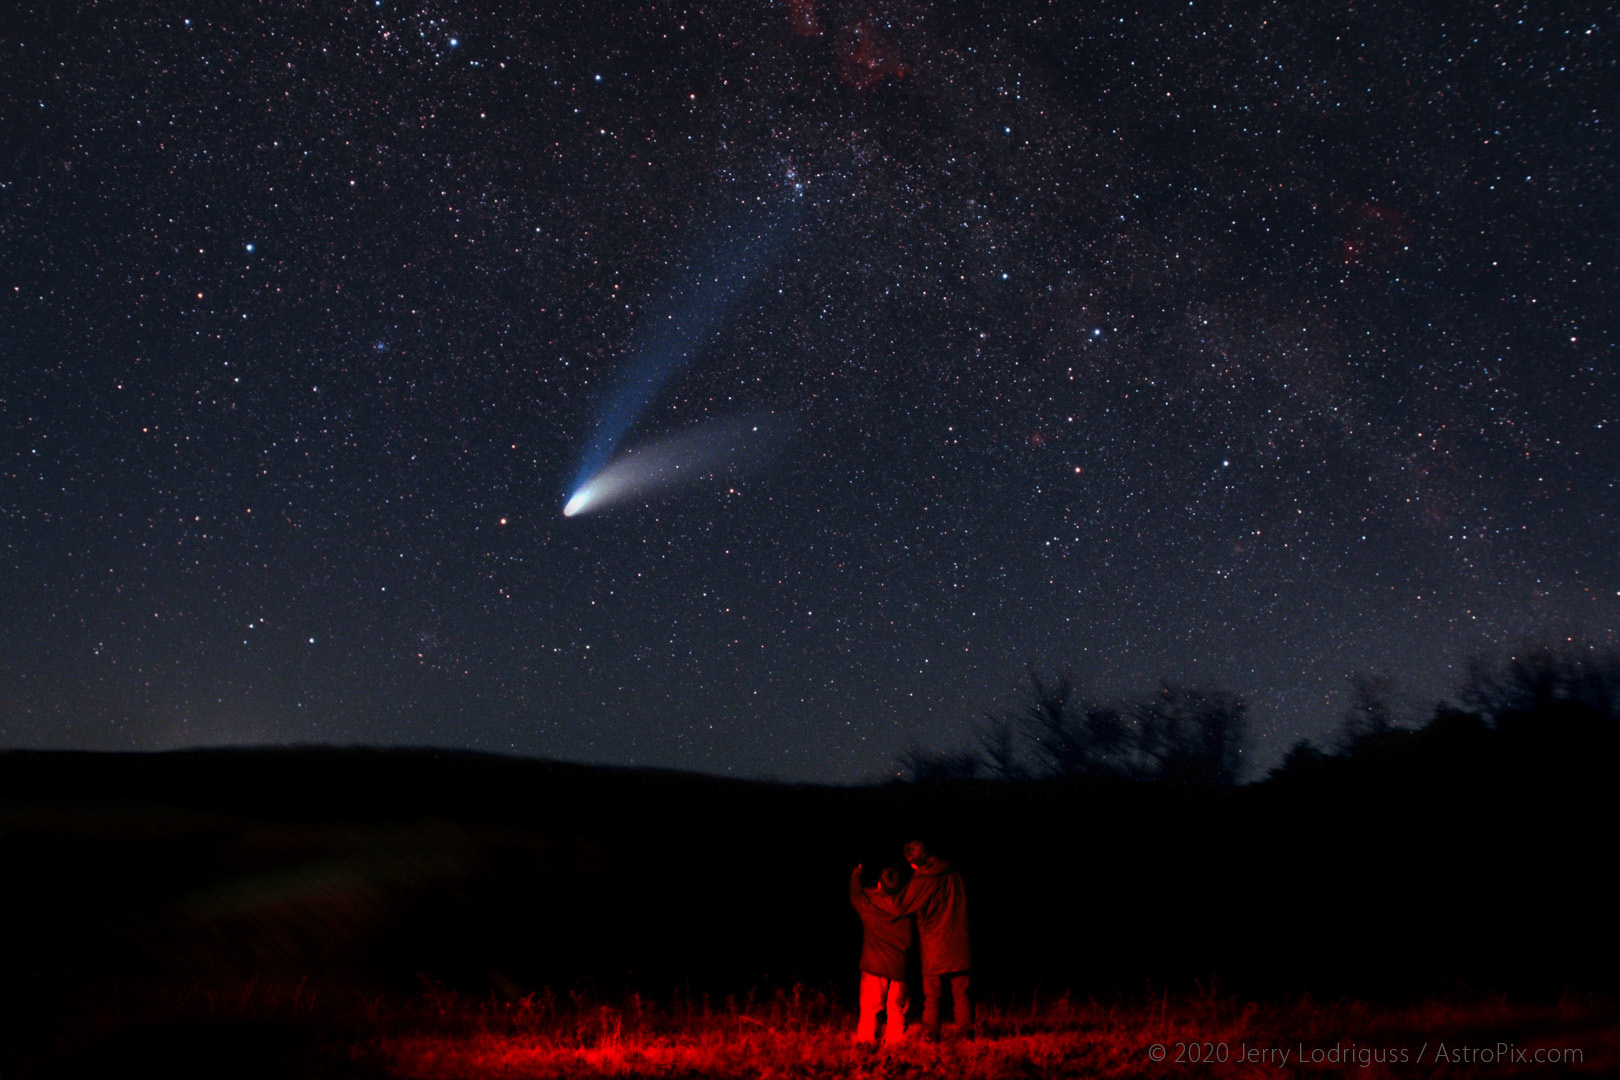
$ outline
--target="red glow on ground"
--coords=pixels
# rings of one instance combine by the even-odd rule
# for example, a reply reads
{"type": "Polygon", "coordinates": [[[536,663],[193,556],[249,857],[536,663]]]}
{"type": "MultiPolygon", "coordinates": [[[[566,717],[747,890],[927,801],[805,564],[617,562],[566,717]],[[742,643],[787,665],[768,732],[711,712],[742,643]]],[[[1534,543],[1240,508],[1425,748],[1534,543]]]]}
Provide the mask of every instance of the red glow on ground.
{"type": "Polygon", "coordinates": [[[1310,1077],[1314,1080],[1454,1080],[1620,1075],[1620,1001],[1579,994],[1527,1003],[1502,998],[1420,1000],[1398,1006],[1346,998],[1267,1003],[1207,992],[1098,1000],[1046,994],[1016,1002],[982,1001],[976,1035],[881,1048],[852,1043],[856,1018],[833,995],[803,987],[719,998],[680,996],[663,1005],[633,994],[608,1000],[544,991],[505,997],[469,997],[428,984],[426,994],[404,998],[254,981],[237,987],[93,987],[52,1040],[57,1068],[23,1069],[16,1075],[184,1075],[369,1076],[437,1080],[657,1077],[714,1080],[1005,1080],[1310,1077]],[[1268,1063],[1237,1056],[1245,1049],[1274,1051],[1268,1063]],[[1284,1048],[1292,1057],[1280,1067],[1274,1053],[1284,1048]]]}
{"type": "Polygon", "coordinates": [[[1266,1006],[1213,995],[1132,1005],[1072,1001],[1068,996],[1022,1008],[985,1008],[976,1039],[948,1038],[940,1045],[911,1041],[891,1049],[852,1045],[852,1020],[822,996],[793,994],[760,1006],[677,1016],[654,1010],[602,1006],[533,1017],[525,1023],[504,1022],[488,1005],[480,1016],[445,1018],[456,1031],[416,1031],[378,1040],[360,1054],[381,1063],[390,1075],[426,1080],[481,1077],[563,1078],[617,1076],[867,1078],[975,1077],[984,1080],[1042,1077],[1128,1078],[1302,1076],[1363,1079],[1477,1075],[1458,1054],[1510,1043],[1523,1056],[1491,1062],[1491,1077],[1547,1075],[1548,1066],[1534,1064],[1536,1052],[1564,1054],[1552,1072],[1607,1076],[1620,1060],[1620,1037],[1613,1003],[1569,1000],[1553,1005],[1515,1007],[1500,999],[1482,1003],[1426,1002],[1404,1009],[1353,1001],[1266,1006]],[[1262,1050],[1291,1055],[1288,1064],[1239,1059],[1238,1054],[1262,1050]]]}

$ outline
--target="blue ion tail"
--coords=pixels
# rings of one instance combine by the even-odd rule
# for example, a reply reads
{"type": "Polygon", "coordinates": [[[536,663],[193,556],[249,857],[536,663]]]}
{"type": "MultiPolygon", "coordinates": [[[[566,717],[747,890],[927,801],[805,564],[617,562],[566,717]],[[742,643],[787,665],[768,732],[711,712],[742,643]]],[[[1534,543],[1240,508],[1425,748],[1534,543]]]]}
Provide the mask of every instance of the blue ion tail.
{"type": "Polygon", "coordinates": [[[772,262],[797,216],[797,198],[759,200],[739,223],[727,229],[708,256],[686,271],[663,310],[641,328],[623,370],[604,404],[573,481],[563,513],[571,518],[591,505],[590,482],[607,467],[627,434],[646,412],[670,378],[707,342],[740,296],[772,262]]]}

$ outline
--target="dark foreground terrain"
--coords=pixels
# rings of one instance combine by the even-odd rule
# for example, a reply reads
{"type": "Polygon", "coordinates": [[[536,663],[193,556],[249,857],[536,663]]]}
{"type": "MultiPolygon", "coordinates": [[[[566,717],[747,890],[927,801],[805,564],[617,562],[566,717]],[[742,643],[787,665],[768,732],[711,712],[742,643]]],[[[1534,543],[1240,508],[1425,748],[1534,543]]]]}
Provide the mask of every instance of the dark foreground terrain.
{"type": "MultiPolygon", "coordinates": [[[[1083,1074],[1156,1075],[1169,1068],[1132,1057],[1156,1037],[1152,1015],[1205,1008],[1202,1031],[1257,1038],[1326,1037],[1315,1001],[1367,1001],[1389,1031],[1422,1036],[1422,1009],[1444,1009],[1472,1039],[1513,1029],[1532,1042],[1587,1032],[1583,1052],[1601,1055],[1612,1035],[1620,956],[1606,869],[1612,865],[1616,800],[1609,753],[1582,734],[1579,754],[1553,739],[1474,728],[1431,729],[1385,754],[1317,764],[1244,788],[1083,781],[957,782],[832,790],[575,766],[461,753],[318,748],[133,755],[0,754],[0,865],[4,865],[4,1012],[12,1029],[0,1075],[91,1074],[114,1058],[163,1060],[170,1074],[244,1075],[315,1074],[483,1075],[500,1063],[538,1076],[580,1073],[589,1047],[607,1074],[757,1075],[753,1067],[679,1055],[612,1066],[626,1046],[718,1046],[735,1037],[841,1042],[858,932],[845,895],[850,867],[890,862],[905,837],[926,834],[962,868],[973,902],[977,989],[1001,1038],[1064,1030],[1083,1074]]],[[[1037,1044],[984,1043],[978,1075],[1039,1075],[1057,1065],[1016,1064],[1037,1044]]]]}

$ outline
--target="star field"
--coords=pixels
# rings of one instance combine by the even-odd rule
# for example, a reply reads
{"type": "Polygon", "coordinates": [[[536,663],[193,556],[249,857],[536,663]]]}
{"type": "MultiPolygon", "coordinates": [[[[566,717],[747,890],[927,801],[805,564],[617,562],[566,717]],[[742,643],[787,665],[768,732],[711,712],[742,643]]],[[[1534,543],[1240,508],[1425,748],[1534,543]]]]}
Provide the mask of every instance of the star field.
{"type": "Polygon", "coordinates": [[[296,11],[253,5],[33,6],[0,27],[0,745],[147,749],[222,742],[428,743],[586,760],[841,782],[886,775],[906,742],[946,746],[1013,702],[1026,669],[1075,671],[1104,694],[1140,694],[1165,678],[1223,686],[1251,704],[1253,773],[1338,722],[1352,671],[1387,673],[1414,712],[1453,690],[1468,657],[1534,642],[1620,643],[1620,369],[1616,365],[1620,183],[1614,13],[1601,5],[953,4],[838,2],[510,7],[368,0],[296,11]],[[604,395],[702,254],[741,229],[746,207],[793,203],[792,228],[635,429],[652,438],[701,423],[768,414],[792,432],[768,467],[571,520],[560,513],[604,395]]]}

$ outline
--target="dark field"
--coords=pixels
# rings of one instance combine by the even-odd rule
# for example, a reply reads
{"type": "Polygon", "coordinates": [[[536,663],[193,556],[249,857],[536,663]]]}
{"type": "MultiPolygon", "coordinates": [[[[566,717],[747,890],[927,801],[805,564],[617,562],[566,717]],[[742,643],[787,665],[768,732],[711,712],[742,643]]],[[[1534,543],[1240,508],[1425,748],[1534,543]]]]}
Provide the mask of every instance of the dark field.
{"type": "Polygon", "coordinates": [[[1397,750],[1241,788],[1071,781],[925,784],[846,789],[795,787],[436,752],[309,749],[108,756],[26,753],[0,755],[0,837],[6,925],[3,1076],[105,1075],[145,1062],[174,1075],[1153,1076],[1171,1074],[1515,1075],[1617,1072],[1616,931],[1606,871],[1613,861],[1615,801],[1606,748],[1516,740],[1511,731],[1432,729],[1397,750]],[[925,833],[961,867],[973,901],[976,993],[985,1006],[979,1040],[868,1057],[848,1049],[858,928],[844,894],[850,866],[891,861],[902,839],[925,833]],[[1234,1062],[1241,1048],[1327,1050],[1351,1046],[1429,1054],[1424,1063],[1234,1062]],[[1507,1060],[1435,1061],[1436,1043],[1474,1049],[1504,1045],[1507,1060]],[[1209,1043],[1224,1064],[1176,1064],[1175,1043],[1209,1043]],[[1581,1060],[1551,1064],[1513,1058],[1536,1049],[1579,1049],[1581,1060]],[[1162,1064],[1146,1056],[1155,1043],[1171,1048],[1162,1064]]]}

